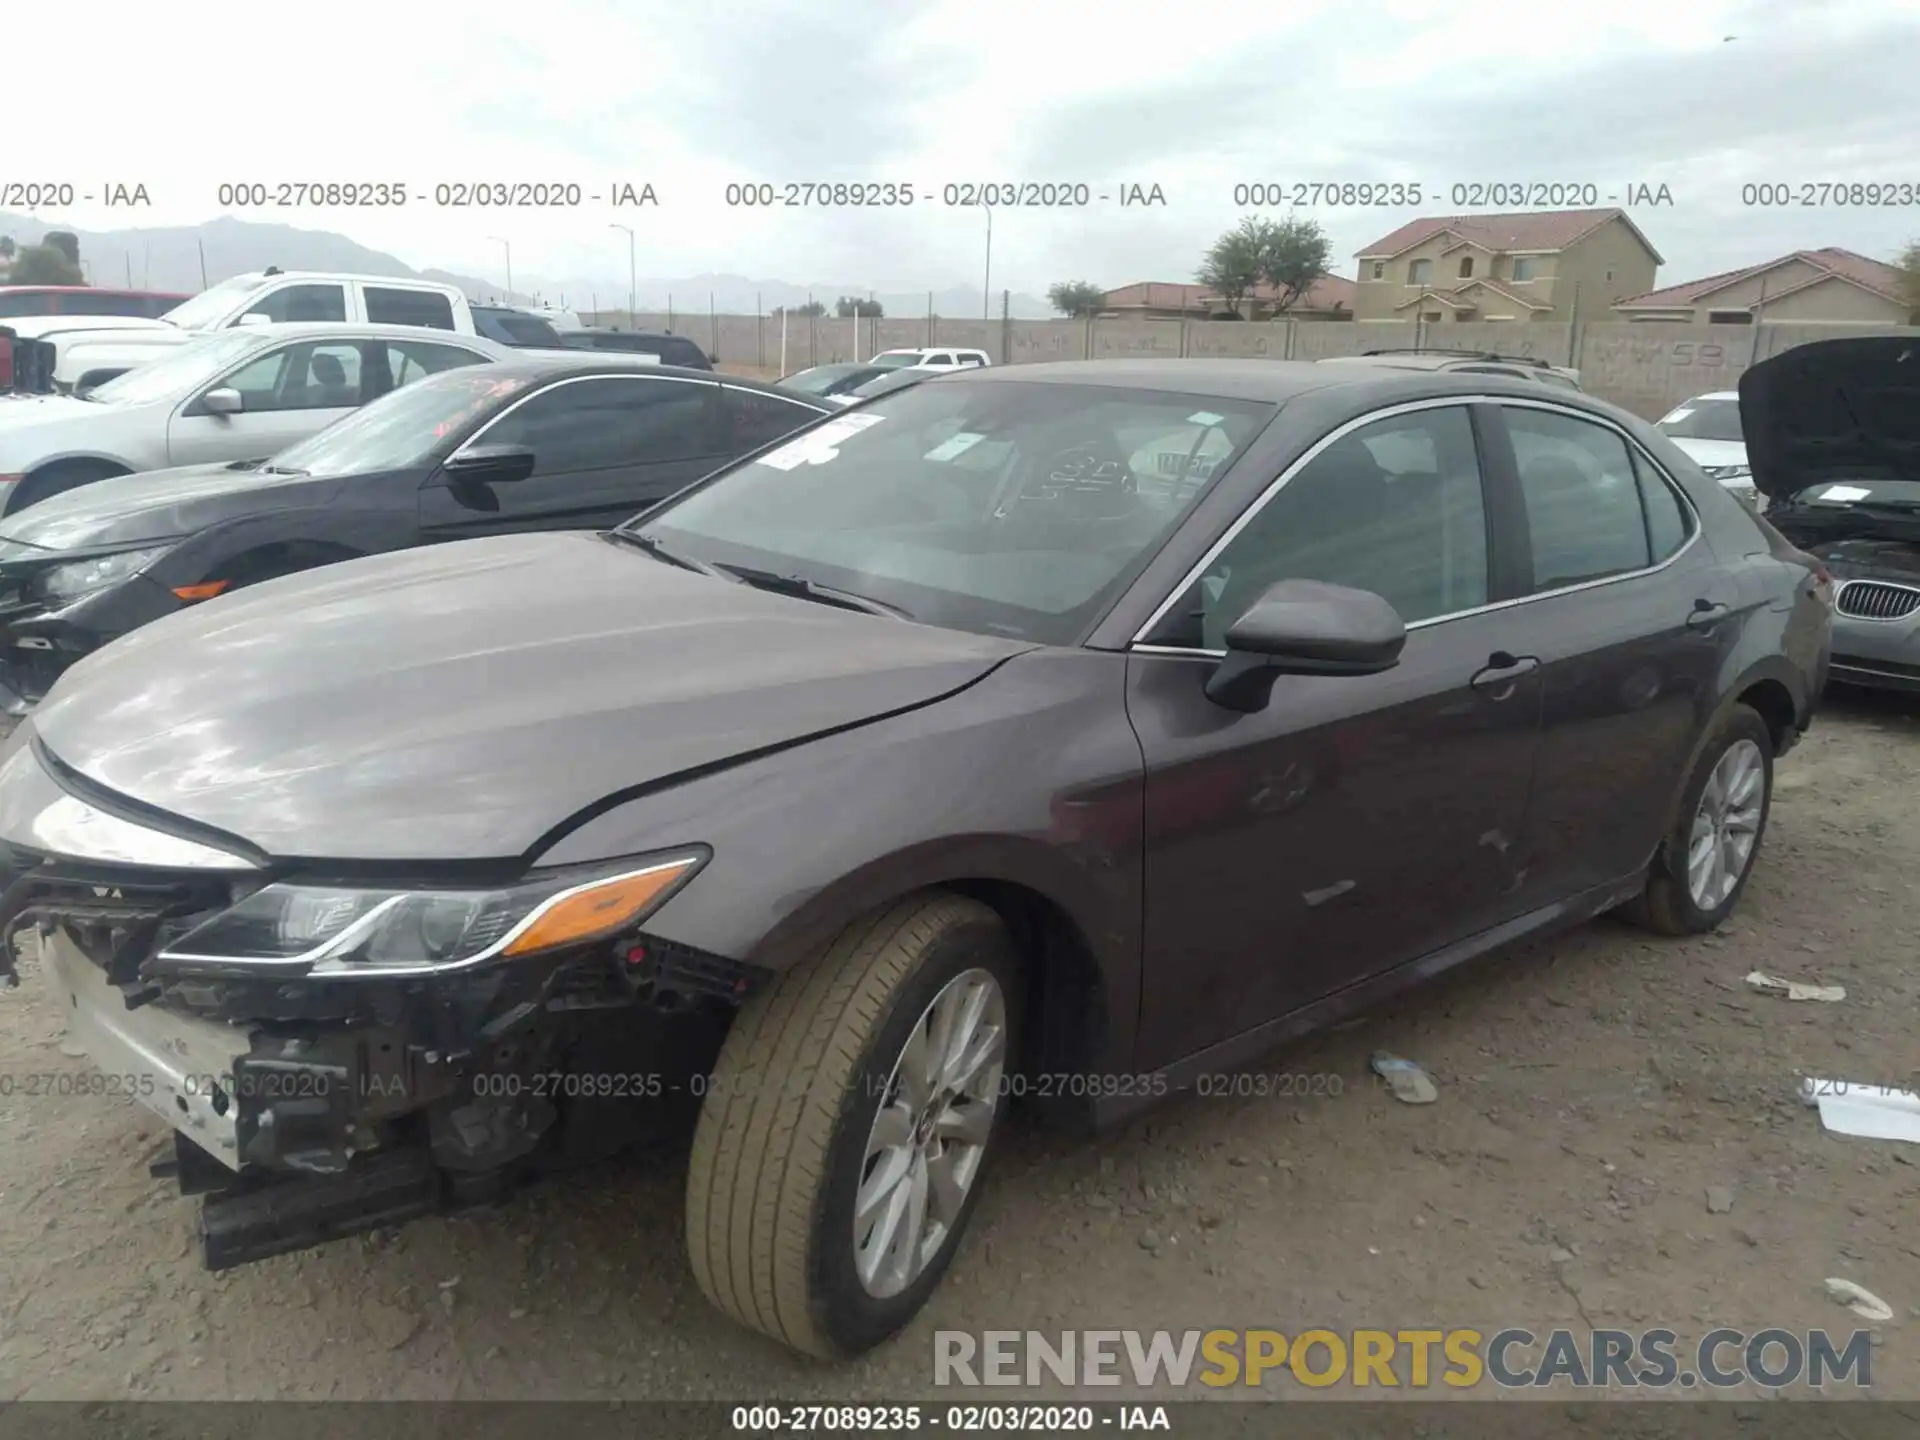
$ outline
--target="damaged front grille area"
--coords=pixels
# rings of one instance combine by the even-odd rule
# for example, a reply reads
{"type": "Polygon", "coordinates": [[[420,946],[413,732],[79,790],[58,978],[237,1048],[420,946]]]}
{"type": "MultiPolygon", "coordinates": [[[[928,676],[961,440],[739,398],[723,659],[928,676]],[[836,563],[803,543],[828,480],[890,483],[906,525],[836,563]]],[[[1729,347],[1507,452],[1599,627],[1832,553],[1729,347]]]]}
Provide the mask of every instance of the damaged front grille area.
{"type": "Polygon", "coordinates": [[[0,895],[0,949],[10,963],[17,933],[30,926],[44,932],[59,926],[90,961],[103,969],[111,982],[127,992],[130,1007],[158,997],[159,991],[146,983],[141,968],[159,949],[233,903],[229,884],[205,876],[179,877],[114,871],[39,860],[15,850],[6,855],[6,888],[0,895]]]}

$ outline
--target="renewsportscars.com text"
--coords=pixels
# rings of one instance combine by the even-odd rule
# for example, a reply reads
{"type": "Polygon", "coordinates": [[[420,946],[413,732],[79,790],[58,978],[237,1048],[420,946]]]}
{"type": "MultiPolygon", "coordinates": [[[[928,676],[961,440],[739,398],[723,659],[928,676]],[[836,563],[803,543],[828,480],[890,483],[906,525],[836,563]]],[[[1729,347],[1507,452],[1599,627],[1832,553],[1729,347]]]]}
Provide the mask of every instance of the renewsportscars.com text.
{"type": "Polygon", "coordinates": [[[1318,1389],[1342,1385],[1362,1389],[1476,1388],[1727,1389],[1751,1382],[1768,1387],[1871,1387],[1872,1332],[1716,1329],[1689,1343],[1671,1329],[1536,1332],[1517,1327],[1488,1332],[1469,1329],[1309,1329],[1292,1334],[1268,1329],[936,1332],[932,1349],[936,1386],[1024,1386],[1247,1387],[1297,1385],[1318,1389]]]}

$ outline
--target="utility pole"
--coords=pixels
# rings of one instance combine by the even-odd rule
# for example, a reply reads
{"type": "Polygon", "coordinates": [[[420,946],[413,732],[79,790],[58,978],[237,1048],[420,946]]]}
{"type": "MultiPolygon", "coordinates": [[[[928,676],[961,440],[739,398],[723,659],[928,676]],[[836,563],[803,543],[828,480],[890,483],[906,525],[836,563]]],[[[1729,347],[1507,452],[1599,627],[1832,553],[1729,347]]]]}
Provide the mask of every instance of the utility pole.
{"type": "Polygon", "coordinates": [[[985,262],[983,277],[983,320],[990,320],[990,297],[992,229],[992,208],[983,204],[982,208],[986,217],[985,262]]]}
{"type": "Polygon", "coordinates": [[[627,310],[629,330],[635,328],[634,319],[636,307],[637,277],[635,254],[635,232],[631,227],[615,222],[609,227],[624,231],[629,240],[630,279],[627,310]]]}
{"type": "Polygon", "coordinates": [[[197,242],[199,253],[199,259],[202,287],[204,291],[208,286],[207,272],[204,248],[204,240],[200,238],[197,242]]]}

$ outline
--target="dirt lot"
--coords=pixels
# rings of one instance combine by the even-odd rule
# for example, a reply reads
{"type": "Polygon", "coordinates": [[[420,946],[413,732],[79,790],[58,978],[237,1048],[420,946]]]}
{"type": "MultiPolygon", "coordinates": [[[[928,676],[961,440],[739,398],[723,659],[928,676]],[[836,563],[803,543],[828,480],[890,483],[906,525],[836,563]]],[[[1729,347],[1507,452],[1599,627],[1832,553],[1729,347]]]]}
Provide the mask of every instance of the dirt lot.
{"type": "MultiPolygon", "coordinates": [[[[1806,745],[1782,763],[1772,829],[1741,911],[1724,933],[1689,943],[1656,942],[1611,920],[1484,965],[1275,1060],[1272,1070],[1339,1076],[1345,1093],[1315,1100],[1187,1098],[1100,1142],[1069,1143],[1017,1132],[950,1281],[907,1336],[844,1373],[807,1366],[720,1320],[702,1301],[681,1254],[679,1170],[666,1164],[577,1179],[491,1213],[442,1221],[210,1278],[193,1255],[189,1206],[145,1172],[167,1137],[130,1101],[0,1097],[0,1398],[817,1398],[929,1396],[935,1328],[1432,1326],[1668,1326],[1691,1338],[1714,1326],[1853,1329],[1858,1322],[1822,1293],[1826,1276],[1852,1277],[1893,1305],[1873,1358],[1877,1394],[1919,1398],[1920,1148],[1827,1136],[1793,1092],[1801,1074],[1906,1084],[1917,1068],[1915,912],[1920,895],[1920,706],[1878,699],[1836,700],[1806,745]],[[1438,1104],[1406,1107],[1366,1080],[1366,1057],[1381,1046],[1424,1061],[1441,1087],[1438,1104]],[[1754,969],[1847,987],[1844,1004],[1793,1004],[1748,992],[1741,978],[1754,969]],[[1730,1192],[1731,1210],[1708,1205],[1709,1186],[1730,1192]]],[[[82,1067],[62,1049],[57,1015],[33,974],[0,1001],[0,1077],[82,1067]]]]}

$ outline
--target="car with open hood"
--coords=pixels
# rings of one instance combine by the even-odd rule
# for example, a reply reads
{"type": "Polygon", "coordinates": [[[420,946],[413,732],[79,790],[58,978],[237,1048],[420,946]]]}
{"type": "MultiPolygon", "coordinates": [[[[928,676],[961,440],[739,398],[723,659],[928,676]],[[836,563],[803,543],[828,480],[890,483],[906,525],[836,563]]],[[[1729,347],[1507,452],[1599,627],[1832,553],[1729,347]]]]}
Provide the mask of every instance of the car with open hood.
{"type": "Polygon", "coordinates": [[[611,527],[723,464],[831,413],[832,406],[763,385],[609,355],[523,351],[500,363],[446,370],[396,389],[268,460],[184,467],[97,481],[0,519],[0,706],[21,714],[78,658],[163,615],[285,574],[374,553],[507,531],[611,527]]]}
{"type": "Polygon", "coordinates": [[[685,1232],[696,1282],[724,1312],[806,1354],[840,1357],[876,1345],[919,1311],[955,1253],[1015,1100],[1063,1127],[1115,1122],[1456,964],[1621,906],[1658,932],[1697,935],[1725,921],[1748,882],[1766,824],[1774,764],[1813,720],[1831,619],[1822,573],[1630,414],[1523,378],[1262,361],[1152,360],[977,368],[868,399],[718,472],[611,532],[502,535],[366,558],[277,579],[154,622],[75,664],[0,750],[1,936],[36,936],[24,966],[51,989],[92,1062],[173,1127],[182,1189],[202,1195],[203,1256],[218,1268],[482,1199],[691,1121],[685,1232]]]}
{"type": "Polygon", "coordinates": [[[1739,383],[1738,402],[1754,484],[1767,498],[1766,520],[1784,536],[1822,562],[1835,578],[1832,678],[1866,687],[1920,692],[1920,339],[1878,336],[1827,340],[1796,346],[1745,371],[1739,383]]]}

